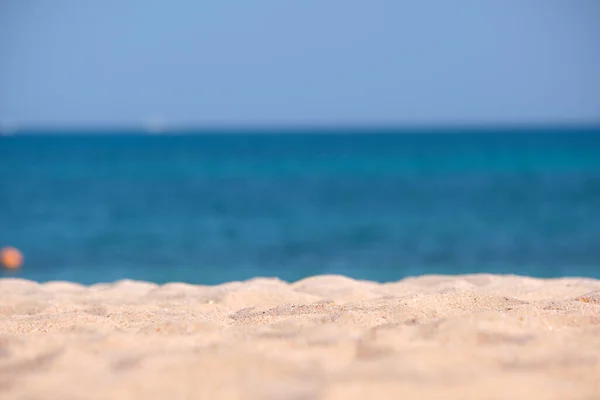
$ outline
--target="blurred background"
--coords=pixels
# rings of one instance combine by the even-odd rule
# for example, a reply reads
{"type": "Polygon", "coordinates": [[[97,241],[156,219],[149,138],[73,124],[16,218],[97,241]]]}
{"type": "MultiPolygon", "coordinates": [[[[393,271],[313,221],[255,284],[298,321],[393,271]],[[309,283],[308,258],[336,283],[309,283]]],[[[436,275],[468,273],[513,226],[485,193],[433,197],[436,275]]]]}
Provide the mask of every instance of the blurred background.
{"type": "Polygon", "coordinates": [[[361,279],[392,281],[411,275],[490,272],[548,277],[575,276],[600,277],[600,3],[596,0],[412,1],[392,0],[214,1],[84,1],[0,0],[0,246],[18,247],[25,257],[21,269],[0,272],[0,276],[93,283],[128,278],[158,282],[177,281],[210,284],[268,275],[293,280],[316,274],[342,274],[361,279]]]}

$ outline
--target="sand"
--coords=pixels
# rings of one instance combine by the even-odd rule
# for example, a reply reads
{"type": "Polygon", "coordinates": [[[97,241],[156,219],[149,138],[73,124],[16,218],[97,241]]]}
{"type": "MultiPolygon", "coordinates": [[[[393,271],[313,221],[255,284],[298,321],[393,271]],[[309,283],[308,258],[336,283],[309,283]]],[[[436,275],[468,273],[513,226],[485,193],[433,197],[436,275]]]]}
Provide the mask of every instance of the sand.
{"type": "Polygon", "coordinates": [[[572,278],[544,280],[515,276],[471,275],[467,276],[424,276],[387,284],[359,281],[340,276],[317,276],[293,283],[261,278],[215,286],[198,286],[179,283],[159,284],[131,281],[85,286],[64,282],[37,283],[16,279],[0,279],[0,399],[291,399],[295,400],[398,399],[600,399],[600,280],[572,278]]]}

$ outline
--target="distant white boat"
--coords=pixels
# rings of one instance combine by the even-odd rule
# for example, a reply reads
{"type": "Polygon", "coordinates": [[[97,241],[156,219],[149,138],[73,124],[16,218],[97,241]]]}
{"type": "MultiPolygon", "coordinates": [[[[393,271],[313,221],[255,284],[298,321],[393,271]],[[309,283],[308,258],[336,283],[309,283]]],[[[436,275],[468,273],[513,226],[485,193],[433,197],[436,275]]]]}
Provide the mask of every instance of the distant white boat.
{"type": "Polygon", "coordinates": [[[166,123],[165,122],[159,119],[153,119],[145,124],[146,129],[148,133],[155,134],[161,134],[167,131],[166,123]]]}

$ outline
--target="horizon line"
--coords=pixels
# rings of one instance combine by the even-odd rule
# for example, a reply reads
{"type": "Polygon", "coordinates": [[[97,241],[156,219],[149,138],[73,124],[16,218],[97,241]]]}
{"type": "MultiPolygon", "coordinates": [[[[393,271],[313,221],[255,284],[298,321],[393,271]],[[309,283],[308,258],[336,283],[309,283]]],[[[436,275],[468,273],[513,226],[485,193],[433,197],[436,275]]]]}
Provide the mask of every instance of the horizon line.
{"type": "Polygon", "coordinates": [[[92,134],[96,133],[111,134],[141,134],[154,136],[180,134],[249,133],[284,133],[288,134],[301,133],[317,133],[321,134],[350,132],[409,133],[425,133],[434,131],[440,133],[456,133],[460,131],[478,131],[483,132],[511,130],[516,131],[548,131],[577,130],[600,130],[600,120],[594,121],[576,122],[572,121],[550,122],[515,123],[508,122],[488,123],[448,123],[386,124],[378,123],[368,124],[364,123],[316,124],[172,124],[166,123],[162,124],[144,123],[112,124],[108,123],[98,124],[11,124],[4,127],[0,123],[0,135],[29,134],[92,134]]]}

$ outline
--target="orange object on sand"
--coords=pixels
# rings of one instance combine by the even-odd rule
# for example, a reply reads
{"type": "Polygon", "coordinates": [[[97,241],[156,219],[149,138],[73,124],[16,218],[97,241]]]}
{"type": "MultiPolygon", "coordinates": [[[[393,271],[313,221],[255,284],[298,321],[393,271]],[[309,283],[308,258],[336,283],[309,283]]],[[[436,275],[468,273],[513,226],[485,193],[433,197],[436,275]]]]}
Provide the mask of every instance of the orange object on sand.
{"type": "Polygon", "coordinates": [[[4,268],[11,269],[17,269],[22,265],[23,261],[23,256],[21,252],[17,249],[12,247],[5,247],[0,250],[0,263],[4,268]]]}

